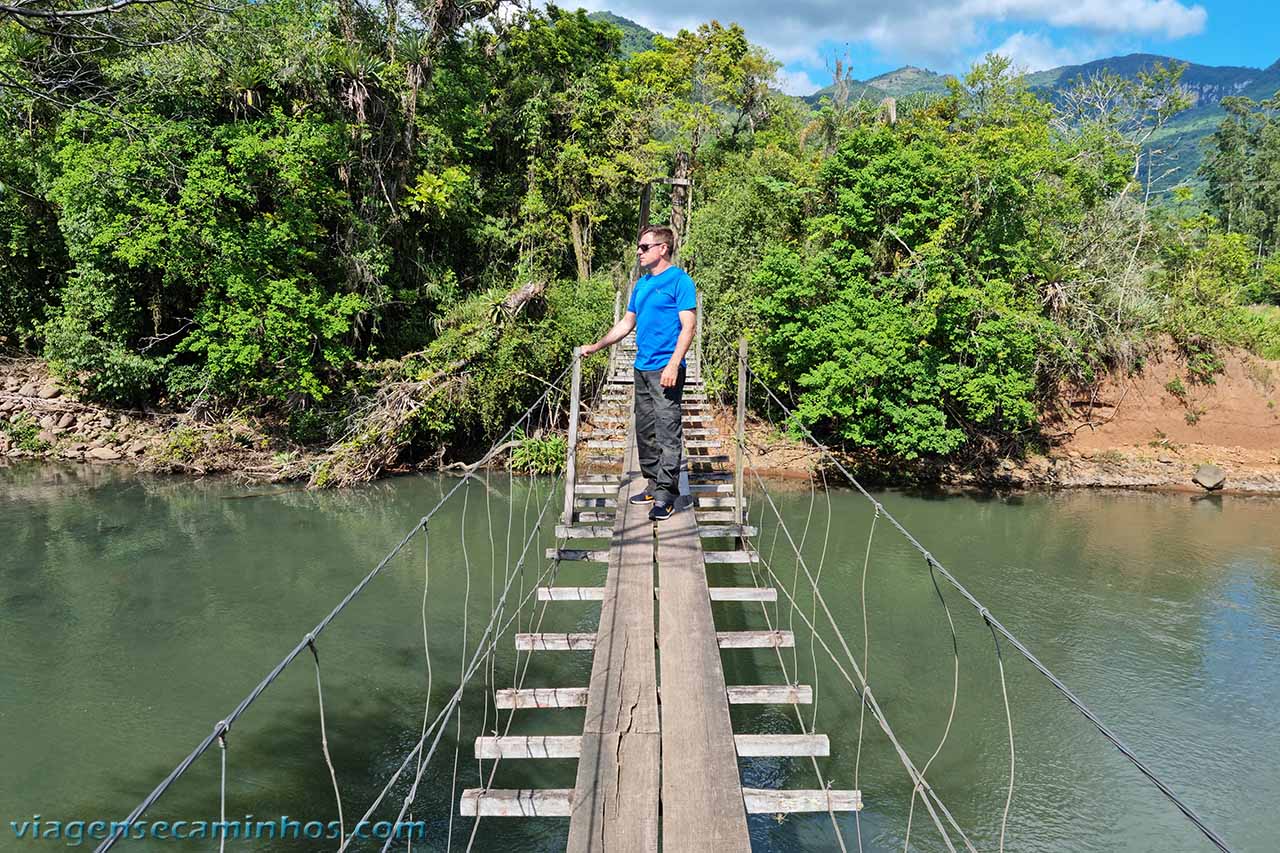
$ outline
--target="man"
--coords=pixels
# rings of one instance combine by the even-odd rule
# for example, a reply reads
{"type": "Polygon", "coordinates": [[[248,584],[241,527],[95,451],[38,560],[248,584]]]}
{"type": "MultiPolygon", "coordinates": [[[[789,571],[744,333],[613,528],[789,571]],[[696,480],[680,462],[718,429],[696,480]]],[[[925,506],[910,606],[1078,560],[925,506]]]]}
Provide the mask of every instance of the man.
{"type": "Polygon", "coordinates": [[[679,493],[679,466],[683,448],[682,401],[686,375],[684,359],[695,334],[696,291],[689,274],[671,263],[674,233],[668,226],[649,226],[642,231],[637,249],[638,261],[646,273],[635,283],[625,315],[599,341],[582,347],[585,356],[618,342],[635,329],[637,350],[634,367],[634,404],[637,448],[642,473],[648,480],[647,490],[630,498],[633,505],[653,504],[649,517],[655,522],[672,516],[679,493]]]}

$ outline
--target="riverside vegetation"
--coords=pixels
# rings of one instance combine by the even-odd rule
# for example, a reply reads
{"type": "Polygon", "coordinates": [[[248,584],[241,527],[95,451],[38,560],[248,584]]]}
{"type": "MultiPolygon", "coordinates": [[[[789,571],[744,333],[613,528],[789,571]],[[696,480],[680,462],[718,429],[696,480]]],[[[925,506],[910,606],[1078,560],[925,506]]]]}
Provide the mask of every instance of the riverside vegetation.
{"type": "MultiPolygon", "coordinates": [[[[1154,340],[1170,341],[1185,360],[1187,383],[1212,383],[1228,347],[1280,358],[1279,102],[1231,99],[1204,166],[1205,194],[1153,192],[1162,153],[1151,141],[1187,103],[1175,68],[1155,67],[1132,78],[1092,76],[1052,103],[1039,100],[1003,58],[990,57],[946,90],[901,100],[892,125],[838,80],[816,110],[773,89],[776,64],[735,25],[712,23],[624,50],[622,30],[586,13],[449,0],[427,4],[263,0],[214,10],[170,0],[102,16],[33,18],[0,11],[0,343],[15,357],[38,356],[79,402],[166,414],[184,442],[158,455],[198,457],[202,422],[253,423],[270,448],[271,473],[337,486],[492,441],[567,363],[571,348],[605,329],[632,253],[638,185],[669,174],[677,154],[688,156],[696,203],[681,255],[706,297],[708,382],[727,388],[736,336],[748,334],[755,371],[795,406],[799,421],[847,448],[899,463],[1018,454],[1043,444],[1042,420],[1067,394],[1116,370],[1139,369],[1154,340]]],[[[50,450],[71,440],[38,426],[12,393],[5,397],[9,447],[50,450]]],[[[547,469],[552,434],[512,455],[529,470],[547,469]]],[[[659,197],[654,218],[671,213],[659,197]]]]}

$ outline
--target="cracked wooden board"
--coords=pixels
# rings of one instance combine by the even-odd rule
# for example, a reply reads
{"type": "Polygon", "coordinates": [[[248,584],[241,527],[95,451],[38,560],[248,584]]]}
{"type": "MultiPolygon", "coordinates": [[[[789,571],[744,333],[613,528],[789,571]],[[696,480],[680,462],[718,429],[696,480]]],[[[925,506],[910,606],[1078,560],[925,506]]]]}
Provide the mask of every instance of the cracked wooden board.
{"type": "MultiPolygon", "coordinates": [[[[660,751],[659,719],[657,702],[653,578],[653,534],[647,505],[630,506],[627,499],[646,488],[645,480],[637,479],[620,487],[617,494],[618,511],[612,538],[583,731],[567,849],[571,851],[657,851],[660,751]]],[[[627,468],[639,468],[632,441],[627,468]]]]}
{"type": "MultiPolygon", "coordinates": [[[[750,846],[727,693],[712,614],[702,548],[693,513],[686,509],[659,525],[657,551],[659,581],[661,714],[662,720],[662,844],[665,851],[750,851],[750,846]]],[[[682,491],[687,491],[687,474],[682,474],[682,491]]]]}

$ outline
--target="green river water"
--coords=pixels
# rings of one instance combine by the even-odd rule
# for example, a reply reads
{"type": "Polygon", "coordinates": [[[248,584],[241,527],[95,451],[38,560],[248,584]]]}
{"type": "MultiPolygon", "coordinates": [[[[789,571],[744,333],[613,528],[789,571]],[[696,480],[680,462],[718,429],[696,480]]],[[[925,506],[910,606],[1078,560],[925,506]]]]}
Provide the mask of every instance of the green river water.
{"type": "MultiPolygon", "coordinates": [[[[458,481],[447,477],[401,478],[338,494],[247,487],[219,480],[143,478],[119,469],[31,464],[0,471],[0,852],[66,848],[73,838],[29,839],[37,824],[123,818],[458,481]]],[[[876,497],[1238,851],[1280,851],[1280,499],[1114,492],[1072,492],[984,498],[888,493],[876,497]]],[[[423,638],[424,575],[432,717],[456,688],[465,644],[470,656],[509,568],[532,530],[534,556],[513,585],[512,601],[535,586],[560,502],[551,481],[496,474],[465,486],[318,638],[326,729],[348,826],[368,807],[420,735],[428,674],[423,638]]],[[[772,495],[798,540],[809,522],[802,550],[855,658],[863,660],[888,723],[918,764],[933,754],[949,718],[954,675],[953,638],[924,560],[881,519],[866,555],[873,514],[860,494],[780,485],[772,495]],[[859,597],[866,560],[867,650],[859,597]]],[[[1006,644],[1002,644],[1016,758],[1006,851],[1199,851],[1213,848],[1182,815],[1006,644]]],[[[779,605],[713,604],[720,630],[793,627],[796,652],[726,651],[722,655],[729,684],[781,683],[787,676],[815,686],[816,705],[801,707],[804,723],[830,735],[832,755],[817,766],[836,789],[860,786],[867,803],[859,825],[843,814],[838,827],[849,850],[903,849],[912,787],[897,757],[869,716],[859,739],[860,703],[786,601],[779,605]]],[[[309,652],[299,657],[238,721],[226,742],[227,818],[331,822],[338,814],[321,744],[315,665],[309,652]]],[[[992,635],[975,612],[944,584],[960,654],[955,721],[927,776],[976,849],[997,850],[1009,776],[1009,737],[992,635]]],[[[450,816],[456,745],[495,727],[491,690],[513,684],[513,634],[538,614],[526,605],[463,696],[461,723],[452,718],[422,779],[415,815],[429,828],[414,850],[467,849],[474,821],[450,816]]],[[[152,820],[217,820],[221,758],[216,745],[146,815],[152,820]]],[[[750,818],[755,850],[839,850],[831,820],[824,815],[750,818]]],[[[563,850],[568,821],[485,819],[472,850],[563,850]]],[[[758,492],[751,508],[760,550],[807,617],[813,606],[787,540],[758,492]]],[[[819,784],[809,759],[742,759],[744,785],[811,789],[819,784]]],[[[495,787],[572,787],[574,760],[502,761],[495,787]]],[[[585,686],[591,653],[536,652],[523,686],[585,686]]],[[[793,708],[739,705],[732,712],[739,733],[799,732],[793,708]]],[[[581,710],[520,711],[511,734],[580,734],[581,710]]],[[[544,613],[543,631],[593,631],[599,604],[557,601],[544,613]]],[[[229,840],[227,850],[334,850],[336,841],[229,840]]],[[[147,839],[120,843],[120,850],[217,850],[216,841],[147,839]]],[[[912,815],[911,850],[946,849],[922,807],[912,815]]],[[[602,565],[564,565],[556,584],[600,584],[602,565]]],[[[457,752],[457,789],[476,785],[480,769],[467,747],[457,752]]],[[[754,585],[742,567],[710,567],[712,585],[754,585]]],[[[394,818],[407,787],[395,785],[376,819],[394,818]]]]}

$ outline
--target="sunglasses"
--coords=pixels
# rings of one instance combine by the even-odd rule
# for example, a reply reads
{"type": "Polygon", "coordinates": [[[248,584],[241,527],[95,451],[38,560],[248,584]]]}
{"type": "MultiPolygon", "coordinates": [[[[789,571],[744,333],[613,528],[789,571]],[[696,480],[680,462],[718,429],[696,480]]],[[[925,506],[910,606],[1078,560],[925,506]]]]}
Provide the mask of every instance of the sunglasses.
{"type": "Polygon", "coordinates": [[[646,252],[653,248],[666,245],[665,243],[661,242],[655,243],[639,243],[636,248],[641,252],[646,252]]]}

